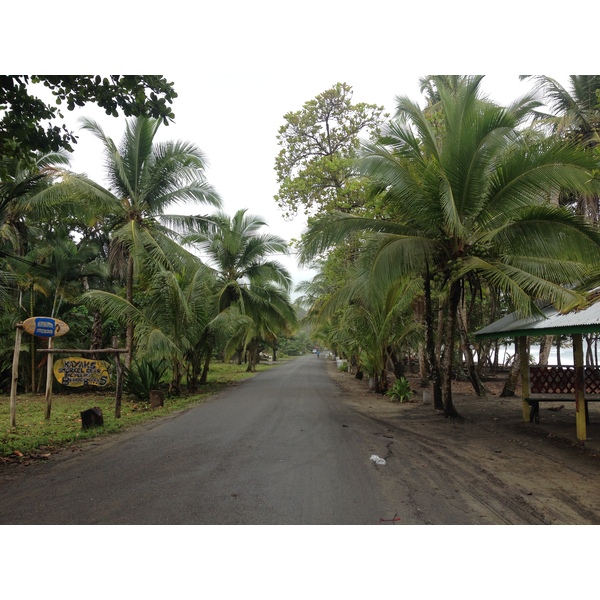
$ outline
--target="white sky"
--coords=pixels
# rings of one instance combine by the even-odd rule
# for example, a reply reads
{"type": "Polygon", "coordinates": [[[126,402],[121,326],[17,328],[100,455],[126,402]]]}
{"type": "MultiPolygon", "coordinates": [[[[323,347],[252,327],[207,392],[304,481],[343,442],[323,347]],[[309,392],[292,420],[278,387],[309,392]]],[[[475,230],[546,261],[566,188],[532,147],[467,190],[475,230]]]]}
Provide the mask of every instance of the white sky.
{"type": "MultiPolygon", "coordinates": [[[[366,102],[381,105],[391,114],[395,111],[395,96],[408,95],[411,99],[421,100],[418,79],[427,72],[382,76],[380,69],[369,70],[359,62],[352,68],[342,63],[338,67],[335,62],[324,66],[307,62],[305,67],[289,72],[277,61],[273,71],[251,74],[252,62],[247,55],[248,70],[239,68],[236,57],[225,55],[198,75],[177,66],[163,73],[173,83],[178,95],[172,105],[176,122],[160,128],[156,140],[179,139],[193,142],[206,154],[208,165],[206,172],[207,179],[218,191],[223,199],[225,212],[231,215],[240,208],[247,208],[249,213],[261,216],[268,222],[270,231],[288,240],[299,237],[306,225],[305,215],[301,212],[292,220],[286,220],[274,199],[278,190],[274,168],[275,158],[280,150],[276,136],[287,112],[300,110],[305,102],[339,82],[346,82],[354,88],[353,102],[366,102]]],[[[81,116],[97,120],[107,134],[119,143],[124,130],[125,117],[113,118],[94,105],[88,105],[74,112],[64,111],[65,123],[80,136],[71,160],[71,168],[103,184],[103,145],[91,132],[79,131],[81,116]]],[[[494,100],[510,102],[531,88],[518,80],[518,75],[491,74],[485,77],[483,88],[494,100]]],[[[312,271],[297,268],[295,257],[277,257],[288,269],[297,283],[312,276],[312,271]]],[[[210,206],[186,206],[171,208],[170,213],[194,214],[214,211],[210,206]]]]}
{"type": "MultiPolygon", "coordinates": [[[[559,63],[551,51],[558,50],[551,38],[542,46],[518,30],[481,28],[477,11],[460,10],[460,3],[429,3],[426,10],[406,9],[400,1],[375,0],[363,5],[351,2],[307,0],[301,3],[241,2],[187,4],[177,0],[168,4],[169,12],[155,14],[114,2],[102,3],[89,15],[84,27],[79,24],[79,3],[61,2],[60,18],[55,3],[25,39],[15,30],[13,48],[32,45],[33,55],[24,59],[17,53],[8,61],[12,71],[54,73],[158,72],[174,82],[178,97],[174,102],[175,123],[161,129],[157,139],[182,139],[196,143],[208,157],[207,178],[221,194],[226,212],[233,214],[239,207],[266,218],[271,231],[289,240],[300,235],[306,223],[302,214],[292,222],[284,220],[273,198],[277,191],[274,163],[279,147],[275,138],[285,113],[300,110],[304,103],[340,81],[353,86],[354,100],[382,105],[393,113],[397,94],[419,100],[418,77],[433,73],[488,73],[483,87],[499,102],[513,100],[528,87],[517,80],[519,72],[555,73],[564,63],[562,43],[559,63]],[[48,32],[60,30],[61,37],[51,43],[48,32]],[[536,66],[551,68],[535,72],[536,66]],[[542,49],[545,61],[538,61],[542,49]]],[[[101,143],[89,132],[81,132],[72,163],[73,169],[100,181],[103,173],[101,143]]],[[[124,117],[112,118],[90,104],[65,119],[77,130],[76,114],[97,119],[109,135],[119,142],[124,128],[124,117]]],[[[311,276],[310,272],[297,269],[294,259],[284,260],[296,283],[311,276]]],[[[523,3],[505,2],[503,11],[518,5],[522,19],[528,12],[523,3]]],[[[541,28],[540,16],[532,8],[530,12],[541,28]]],[[[465,7],[481,6],[467,1],[465,7]]],[[[24,9],[7,9],[19,14],[24,9]]]]}
{"type": "MultiPolygon", "coordinates": [[[[576,19],[568,18],[571,8],[551,9],[550,5],[512,0],[491,4],[472,1],[406,3],[401,0],[370,0],[361,4],[350,0],[257,1],[138,3],[110,0],[99,3],[30,1],[3,6],[3,32],[0,45],[4,73],[161,73],[174,83],[179,96],[173,105],[177,123],[161,130],[166,139],[184,139],[196,143],[209,157],[208,180],[221,192],[228,214],[244,207],[268,220],[271,231],[287,239],[299,235],[305,225],[303,219],[285,223],[273,199],[277,189],[273,167],[278,148],[275,136],[286,112],[299,110],[305,102],[340,81],[354,88],[354,100],[380,104],[393,111],[396,94],[418,99],[418,77],[438,73],[488,73],[484,86],[498,102],[509,102],[521,94],[518,73],[597,73],[597,41],[586,21],[597,14],[596,2],[578,1],[576,19]]],[[[289,546],[300,538],[287,528],[260,528],[244,538],[244,557],[236,551],[234,565],[226,565],[233,547],[219,542],[221,535],[199,536],[189,548],[164,546],[155,558],[177,578],[179,558],[201,547],[206,556],[207,544],[223,558],[223,566],[211,559],[208,564],[226,581],[243,574],[237,591],[261,587],[261,597],[307,598],[314,589],[292,563],[312,562],[322,580],[316,597],[377,597],[393,583],[395,589],[424,584],[433,596],[437,592],[447,593],[446,584],[461,577],[461,598],[480,598],[479,577],[489,575],[494,590],[539,592],[566,591],[551,575],[552,589],[526,568],[527,580],[519,579],[522,566],[508,547],[515,539],[502,527],[503,543],[492,545],[482,528],[461,529],[462,544],[457,548],[453,531],[437,529],[434,540],[420,528],[396,529],[403,541],[389,542],[389,530],[369,528],[369,537],[349,535],[350,529],[340,528],[346,543],[329,548],[330,535],[315,546],[289,546]],[[266,564],[257,558],[255,532],[260,532],[259,556],[267,539],[287,552],[266,551],[266,564]]],[[[101,178],[100,143],[90,134],[82,131],[73,162],[74,169],[101,178]]],[[[130,590],[148,578],[130,567],[132,559],[152,569],[153,555],[140,548],[138,557],[117,552],[117,561],[131,577],[130,590]]],[[[105,118],[101,125],[118,141],[123,130],[123,119],[105,118]]],[[[112,560],[113,548],[103,545],[90,556],[112,560]]],[[[44,574],[61,582],[51,560],[44,574]]],[[[96,119],[99,112],[86,106],[82,114],[96,119]]],[[[44,596],[52,598],[47,580],[42,576],[44,596]]],[[[73,557],[73,547],[64,544],[61,554],[73,557]]],[[[294,280],[299,281],[308,276],[293,268],[294,280]]],[[[529,529],[527,545],[538,543],[529,529]]],[[[20,560],[35,545],[24,545],[20,560]]],[[[52,533],[53,554],[58,542],[52,533]]]]}

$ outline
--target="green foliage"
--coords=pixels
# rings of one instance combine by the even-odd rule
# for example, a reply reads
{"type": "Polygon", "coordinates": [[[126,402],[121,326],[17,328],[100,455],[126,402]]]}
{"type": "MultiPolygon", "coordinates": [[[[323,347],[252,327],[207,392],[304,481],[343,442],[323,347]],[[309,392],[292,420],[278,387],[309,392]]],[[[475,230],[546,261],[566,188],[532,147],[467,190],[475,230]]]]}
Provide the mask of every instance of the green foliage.
{"type": "Polygon", "coordinates": [[[348,362],[346,361],[342,361],[338,366],[338,371],[343,372],[348,372],[348,362]]]}
{"type": "Polygon", "coordinates": [[[142,357],[139,361],[134,359],[130,369],[125,369],[124,388],[127,392],[133,395],[140,400],[145,400],[149,399],[151,390],[158,389],[168,367],[168,363],[164,360],[152,360],[142,357]]]}
{"type": "Polygon", "coordinates": [[[335,209],[347,212],[363,207],[365,201],[366,181],[358,176],[354,163],[360,144],[359,135],[375,135],[380,125],[384,108],[363,103],[352,104],[352,88],[346,84],[337,83],[334,87],[320,94],[316,98],[305,103],[302,110],[284,115],[286,123],[280,128],[277,138],[281,148],[275,163],[279,191],[275,198],[281,208],[290,216],[297,213],[302,207],[307,214],[335,209]]]}
{"type": "Polygon", "coordinates": [[[72,151],[78,137],[64,126],[60,127],[54,123],[55,119],[63,117],[60,107],[64,106],[71,111],[77,106],[93,103],[104,109],[107,114],[117,116],[120,110],[127,116],[146,116],[161,119],[166,124],[175,117],[169,105],[177,95],[171,84],[163,76],[143,75],[82,76],[60,75],[55,76],[29,75],[12,76],[2,75],[0,81],[0,157],[11,156],[27,160],[33,152],[55,152],[61,149],[72,151]],[[37,86],[43,86],[51,91],[56,100],[54,106],[35,95],[37,86]]]}
{"type": "Polygon", "coordinates": [[[302,239],[301,258],[305,264],[355,235],[371,253],[370,285],[381,290],[402,276],[426,281],[424,315],[427,326],[426,342],[437,401],[443,394],[447,415],[456,414],[452,404],[450,376],[457,329],[456,312],[465,288],[487,287],[507,297],[515,309],[524,314],[537,314],[536,300],[552,301],[561,311],[572,308],[585,300],[577,290],[598,267],[599,232],[567,210],[547,202],[565,189],[589,193],[595,191],[590,169],[596,167],[590,153],[566,143],[559,137],[534,135],[525,125],[538,103],[532,95],[525,96],[505,109],[480,97],[481,77],[435,78],[435,110],[424,109],[406,97],[398,97],[397,113],[377,143],[365,144],[362,173],[371,180],[383,203],[392,207],[393,220],[374,219],[338,212],[314,217],[302,239]],[[433,330],[435,309],[444,315],[444,331],[433,330]]]}
{"type": "Polygon", "coordinates": [[[279,357],[283,357],[283,352],[288,356],[299,356],[311,351],[314,345],[307,332],[301,330],[294,335],[281,337],[278,342],[278,348],[277,353],[279,357]]]}
{"type": "Polygon", "coordinates": [[[397,378],[392,387],[386,392],[386,396],[388,396],[392,402],[398,403],[402,403],[411,399],[412,395],[412,391],[410,387],[410,384],[406,378],[397,378]]]}

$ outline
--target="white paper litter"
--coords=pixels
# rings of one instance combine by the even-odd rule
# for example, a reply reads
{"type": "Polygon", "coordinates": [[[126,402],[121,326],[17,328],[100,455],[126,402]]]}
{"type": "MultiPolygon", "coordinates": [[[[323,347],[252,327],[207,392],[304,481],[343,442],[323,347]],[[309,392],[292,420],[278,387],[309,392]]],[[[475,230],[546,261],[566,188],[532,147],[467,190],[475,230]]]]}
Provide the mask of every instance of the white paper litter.
{"type": "Polygon", "coordinates": [[[382,458],[377,455],[372,455],[370,458],[370,460],[379,465],[385,465],[386,463],[385,459],[382,458]]]}

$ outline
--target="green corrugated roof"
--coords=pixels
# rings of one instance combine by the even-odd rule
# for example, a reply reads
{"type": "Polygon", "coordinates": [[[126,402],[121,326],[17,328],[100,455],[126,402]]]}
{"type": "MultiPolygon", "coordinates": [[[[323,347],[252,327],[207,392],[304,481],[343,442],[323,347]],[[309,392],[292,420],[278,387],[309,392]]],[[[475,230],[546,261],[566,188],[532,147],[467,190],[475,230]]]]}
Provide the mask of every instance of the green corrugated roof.
{"type": "Polygon", "coordinates": [[[600,301],[585,309],[572,311],[562,315],[554,306],[548,306],[542,309],[543,316],[539,316],[523,318],[518,316],[517,313],[512,313],[474,333],[476,339],[490,339],[506,337],[538,336],[549,335],[568,335],[574,333],[587,333],[600,332],[600,301]]]}

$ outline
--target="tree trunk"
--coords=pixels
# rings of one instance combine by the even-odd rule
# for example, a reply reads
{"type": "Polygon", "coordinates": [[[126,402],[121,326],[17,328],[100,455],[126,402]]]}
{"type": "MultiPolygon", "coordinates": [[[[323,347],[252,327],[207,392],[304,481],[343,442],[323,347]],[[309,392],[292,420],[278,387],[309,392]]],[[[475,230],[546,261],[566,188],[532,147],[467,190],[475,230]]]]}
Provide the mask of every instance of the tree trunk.
{"type": "Polygon", "coordinates": [[[190,359],[190,366],[188,370],[188,390],[193,393],[197,392],[198,386],[198,361],[195,355],[190,359]]]}
{"type": "Polygon", "coordinates": [[[256,372],[256,366],[258,362],[259,346],[256,342],[251,342],[248,347],[247,353],[248,357],[248,364],[246,372],[256,372]]]}
{"type": "Polygon", "coordinates": [[[173,390],[176,395],[180,395],[181,391],[181,381],[182,375],[181,368],[181,364],[178,358],[176,356],[172,361],[172,370],[173,372],[169,392],[173,392],[173,390]]]}
{"type": "Polygon", "coordinates": [[[387,354],[392,365],[394,374],[397,379],[404,377],[405,373],[404,366],[401,359],[400,359],[395,351],[392,346],[387,346],[387,354]]]}
{"type": "MultiPolygon", "coordinates": [[[[125,369],[131,369],[133,350],[133,344],[134,326],[133,322],[129,322],[126,329],[126,347],[128,351],[125,355],[125,369]]],[[[126,294],[128,302],[133,305],[133,289],[134,267],[134,262],[131,253],[128,260],[127,283],[126,294]]]]}
{"type": "Polygon", "coordinates": [[[548,365],[549,356],[552,347],[553,339],[552,334],[547,336],[543,336],[541,340],[540,345],[538,364],[541,365],[548,365]]]}
{"type": "Polygon", "coordinates": [[[429,387],[429,378],[427,370],[427,362],[425,348],[424,344],[419,341],[417,353],[418,354],[419,372],[419,387],[429,387]]]}
{"type": "Polygon", "coordinates": [[[444,348],[441,362],[442,380],[442,393],[444,414],[448,417],[457,417],[459,415],[453,403],[452,394],[452,376],[457,312],[461,295],[460,283],[456,282],[451,284],[447,306],[447,311],[444,329],[444,348]]]}
{"type": "Polygon", "coordinates": [[[212,354],[212,344],[206,349],[206,355],[204,364],[201,376],[199,382],[200,385],[207,385],[207,377],[208,375],[210,362],[212,354]]]}
{"type": "Polygon", "coordinates": [[[443,411],[442,378],[434,336],[433,312],[431,294],[431,281],[428,273],[424,278],[424,314],[426,337],[426,347],[429,369],[433,385],[433,393],[434,409],[443,411]]]}
{"type": "Polygon", "coordinates": [[[500,394],[500,397],[511,397],[515,396],[515,391],[520,378],[521,368],[521,360],[518,341],[515,341],[515,353],[512,366],[504,386],[500,394]]]}
{"type": "Polygon", "coordinates": [[[466,324],[467,317],[465,308],[463,303],[459,301],[459,305],[457,309],[457,320],[460,337],[461,349],[466,361],[467,369],[471,383],[478,397],[486,397],[486,392],[485,387],[482,383],[473,358],[471,347],[468,340],[467,323],[466,324]]]}
{"type": "MultiPolygon", "coordinates": [[[[101,312],[97,309],[94,313],[94,320],[92,325],[91,334],[91,338],[90,349],[98,349],[102,348],[103,327],[102,316],[101,312]]],[[[92,357],[98,360],[100,355],[92,355],[92,357]]]]}

